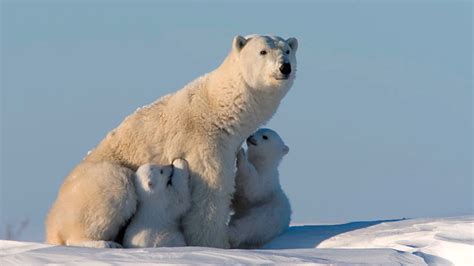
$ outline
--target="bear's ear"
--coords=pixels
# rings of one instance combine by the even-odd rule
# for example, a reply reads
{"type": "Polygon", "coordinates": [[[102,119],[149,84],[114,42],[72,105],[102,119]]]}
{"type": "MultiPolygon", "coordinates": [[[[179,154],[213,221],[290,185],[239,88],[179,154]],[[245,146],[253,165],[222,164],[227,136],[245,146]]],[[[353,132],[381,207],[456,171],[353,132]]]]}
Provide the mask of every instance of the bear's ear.
{"type": "Polygon", "coordinates": [[[150,190],[153,190],[154,185],[152,181],[153,180],[148,180],[147,184],[147,188],[150,190]]]}
{"type": "Polygon", "coordinates": [[[288,153],[290,149],[289,147],[285,145],[283,148],[283,151],[284,155],[288,154],[288,153]]]}
{"type": "Polygon", "coordinates": [[[296,38],[288,38],[290,39],[286,39],[288,40],[286,41],[293,51],[296,51],[298,47],[298,42],[296,38]]]}
{"type": "Polygon", "coordinates": [[[247,40],[243,37],[239,35],[238,35],[234,37],[233,42],[233,48],[236,52],[240,52],[243,47],[244,47],[247,42],[247,40]]]}

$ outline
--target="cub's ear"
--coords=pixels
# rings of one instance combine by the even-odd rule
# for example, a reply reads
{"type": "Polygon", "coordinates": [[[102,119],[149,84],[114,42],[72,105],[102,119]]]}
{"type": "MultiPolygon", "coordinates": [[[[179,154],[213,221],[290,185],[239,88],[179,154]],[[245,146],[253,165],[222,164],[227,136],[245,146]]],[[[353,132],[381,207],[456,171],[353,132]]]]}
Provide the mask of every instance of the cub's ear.
{"type": "Polygon", "coordinates": [[[284,155],[288,154],[288,153],[290,149],[289,147],[285,145],[283,148],[283,151],[284,155]]]}
{"type": "Polygon", "coordinates": [[[247,41],[245,38],[239,35],[238,35],[234,37],[233,42],[233,50],[237,52],[240,52],[242,48],[246,45],[247,41]]]}
{"type": "Polygon", "coordinates": [[[286,40],[286,41],[293,51],[296,51],[298,47],[298,42],[296,38],[290,38],[286,40]]]}
{"type": "Polygon", "coordinates": [[[150,190],[153,190],[154,186],[154,182],[153,184],[152,180],[148,180],[147,184],[147,188],[150,190]]]}

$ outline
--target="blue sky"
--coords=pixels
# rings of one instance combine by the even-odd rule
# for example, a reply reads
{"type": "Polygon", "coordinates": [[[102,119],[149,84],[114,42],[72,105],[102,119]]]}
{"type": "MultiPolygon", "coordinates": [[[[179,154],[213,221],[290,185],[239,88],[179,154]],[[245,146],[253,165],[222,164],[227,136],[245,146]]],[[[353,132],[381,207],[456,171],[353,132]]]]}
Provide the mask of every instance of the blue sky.
{"type": "Polygon", "coordinates": [[[280,168],[281,182],[292,203],[294,222],[336,222],[408,217],[472,215],[473,209],[472,24],[472,3],[463,1],[409,2],[386,1],[379,3],[369,1],[305,2],[230,2],[154,3],[150,1],[68,1],[15,1],[2,1],[1,21],[1,228],[30,217],[30,230],[40,232],[46,214],[64,177],[106,134],[137,108],[181,87],[198,76],[217,67],[230,50],[232,39],[236,34],[267,33],[299,39],[297,80],[268,126],[279,132],[291,149],[280,168]]]}

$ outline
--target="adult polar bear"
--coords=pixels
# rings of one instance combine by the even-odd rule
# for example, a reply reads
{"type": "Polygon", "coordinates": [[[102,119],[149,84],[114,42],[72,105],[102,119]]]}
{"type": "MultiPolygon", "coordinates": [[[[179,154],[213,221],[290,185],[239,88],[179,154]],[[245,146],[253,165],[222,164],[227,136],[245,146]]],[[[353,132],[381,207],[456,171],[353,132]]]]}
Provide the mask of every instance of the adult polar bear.
{"type": "Polygon", "coordinates": [[[67,177],[60,190],[46,221],[46,241],[53,244],[79,245],[94,247],[114,247],[118,232],[135,211],[137,201],[133,184],[134,171],[141,165],[148,163],[163,165],[168,164],[178,157],[188,161],[191,174],[192,205],[182,222],[187,245],[229,248],[226,224],[228,218],[231,198],[234,191],[234,174],[236,154],[244,140],[271,117],[290,88],[295,77],[297,41],[294,37],[286,40],[276,36],[251,35],[246,37],[237,36],[233,39],[232,50],[221,65],[212,72],[197,79],[175,93],[163,97],[152,104],[137,111],[128,117],[99,144],[67,177]]]}

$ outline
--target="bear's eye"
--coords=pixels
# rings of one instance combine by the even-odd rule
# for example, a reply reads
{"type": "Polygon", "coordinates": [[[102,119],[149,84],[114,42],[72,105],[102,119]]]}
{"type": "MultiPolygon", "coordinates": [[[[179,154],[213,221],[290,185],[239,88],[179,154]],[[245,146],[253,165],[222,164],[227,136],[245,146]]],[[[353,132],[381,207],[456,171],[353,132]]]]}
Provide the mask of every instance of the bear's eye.
{"type": "Polygon", "coordinates": [[[265,140],[268,140],[268,138],[265,134],[262,138],[265,140]]]}
{"type": "Polygon", "coordinates": [[[267,53],[267,51],[266,50],[262,50],[261,52],[260,50],[260,55],[266,55],[267,53]]]}
{"type": "Polygon", "coordinates": [[[286,50],[285,54],[286,52],[286,54],[290,54],[290,50],[286,50]]]}
{"type": "Polygon", "coordinates": [[[163,169],[161,169],[160,172],[160,174],[163,174],[163,169]]]}

